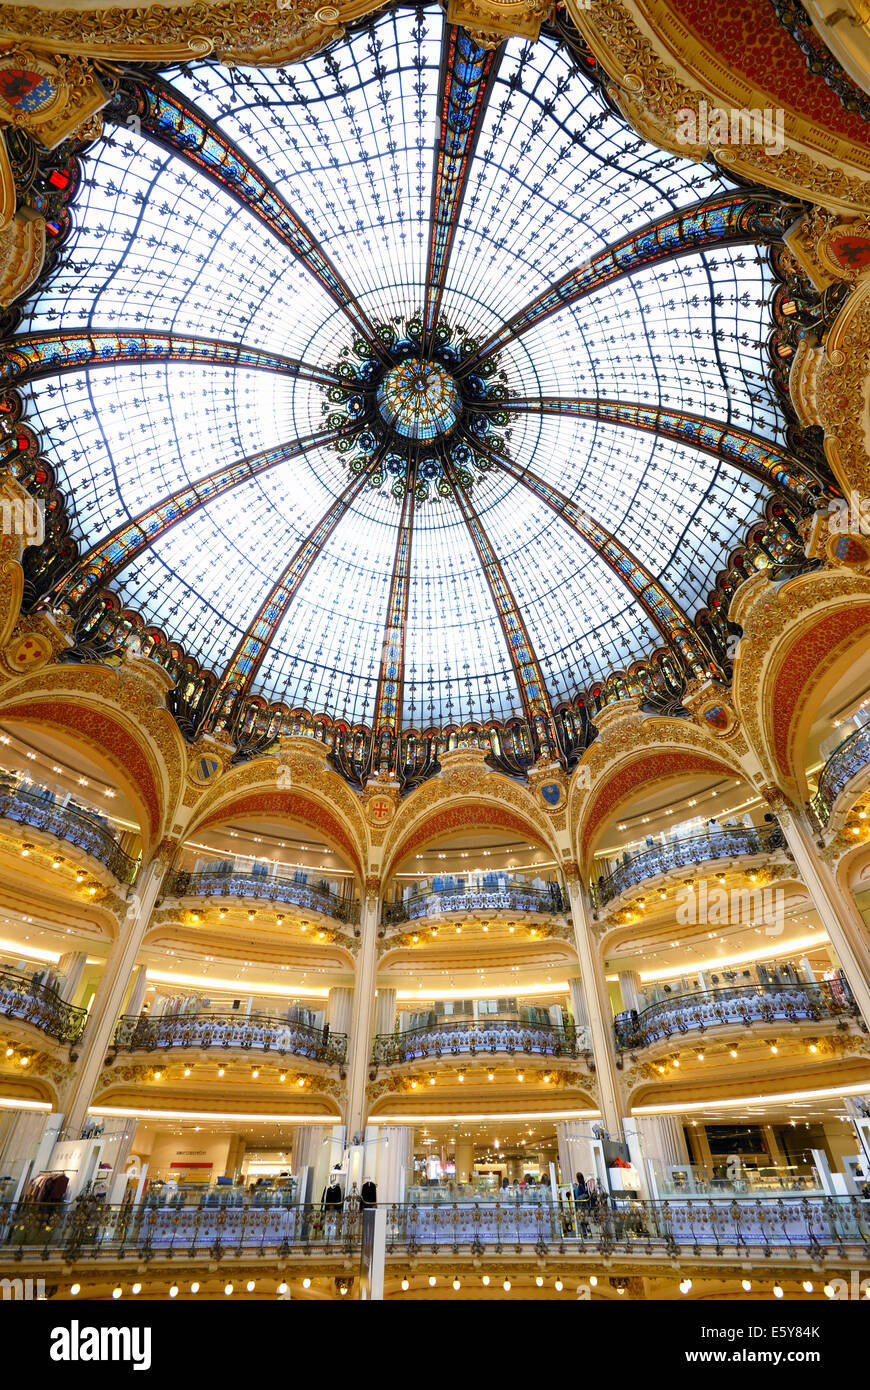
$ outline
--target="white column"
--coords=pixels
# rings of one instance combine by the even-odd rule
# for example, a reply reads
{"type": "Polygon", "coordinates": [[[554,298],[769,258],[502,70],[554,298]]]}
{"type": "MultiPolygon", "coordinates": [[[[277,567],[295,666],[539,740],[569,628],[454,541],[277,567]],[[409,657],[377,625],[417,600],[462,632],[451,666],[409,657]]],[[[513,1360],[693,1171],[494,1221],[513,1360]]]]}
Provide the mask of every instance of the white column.
{"type": "Polygon", "coordinates": [[[581,971],[581,982],[595,1064],[600,1109],[603,1123],[612,1139],[618,1140],[621,1135],[621,1120],[623,1109],[615,1064],[612,1017],[603,971],[600,966],[597,947],[581,881],[576,878],[568,878],[568,889],[575,940],[581,971]]]}
{"type": "MultiPolygon", "coordinates": [[[[300,1180],[308,1169],[311,1173],[310,1200],[313,1204],[319,1204],[330,1173],[342,1165],[344,1149],[344,1130],[342,1126],[308,1125],[294,1128],[292,1143],[292,1173],[300,1180]]],[[[304,1199],[305,1193],[300,1191],[300,1199],[304,1199]]]]}
{"type": "Polygon", "coordinates": [[[788,844],[811,898],[832,943],[864,1020],[870,1025],[870,936],[851,895],[843,891],[830,867],[821,858],[806,813],[800,809],[779,804],[777,813],[788,844]]]}
{"type": "Polygon", "coordinates": [[[578,1030],[589,1025],[586,1013],[586,1006],[580,977],[576,976],[569,981],[570,999],[572,1013],[575,1025],[578,1030]]]}
{"type": "Polygon", "coordinates": [[[559,1121],[556,1126],[557,1141],[562,1182],[573,1184],[578,1171],[584,1178],[595,1175],[596,1169],[593,1157],[591,1121],[559,1121]]]}
{"type": "Polygon", "coordinates": [[[639,1001],[640,979],[638,973],[632,969],[618,972],[618,978],[623,1001],[623,1010],[635,1010],[639,1011],[641,1006],[639,1001]]]}
{"type": "Polygon", "coordinates": [[[392,1035],[394,1031],[396,1018],[396,989],[379,986],[377,993],[375,1016],[375,1033],[379,1035],[392,1035]]]}
{"type": "Polygon", "coordinates": [[[649,1159],[658,1159],[662,1164],[675,1165],[689,1164],[690,1160],[682,1124],[677,1116],[664,1115],[660,1116],[641,1116],[636,1119],[644,1156],[649,1159]]]}
{"type": "Polygon", "coordinates": [[[362,1179],[373,1178],[377,1187],[377,1199],[379,1203],[403,1203],[405,1196],[407,1171],[412,1161],[412,1149],[413,1131],[410,1126],[380,1126],[375,1124],[366,1127],[362,1179]]]}
{"type": "Polygon", "coordinates": [[[464,1138],[455,1140],[454,1149],[454,1155],[456,1171],[456,1181],[461,1182],[469,1182],[473,1180],[474,1174],[474,1140],[464,1138]]]}
{"type": "Polygon", "coordinates": [[[127,1015],[136,1016],[141,1012],[144,1002],[147,985],[147,968],[141,964],[136,970],[125,1009],[127,1015]]]}
{"type": "Polygon", "coordinates": [[[81,1130],[107,1052],[134,965],[166,871],[166,862],[161,858],[153,860],[141,870],[136,890],[128,895],[128,908],[99,984],[82,1040],[78,1046],[79,1056],[78,1065],[65,1099],[66,1127],[70,1134],[81,1130]]]}
{"type": "Polygon", "coordinates": [[[326,1019],[331,1033],[348,1034],[350,1027],[352,1010],[353,992],[352,988],[336,987],[330,989],[327,1002],[326,1019]]]}
{"type": "Polygon", "coordinates": [[[357,957],[348,1053],[346,1123],[348,1142],[353,1143],[354,1136],[363,1131],[366,1111],[366,1084],[370,1062],[374,1016],[377,951],[377,931],[381,901],[375,893],[364,897],[362,907],[360,949],[357,957]]]}
{"type": "Polygon", "coordinates": [[[28,1161],[34,1157],[39,1146],[49,1117],[45,1111],[0,1111],[0,1175],[14,1172],[15,1166],[28,1161]]]}
{"type": "Polygon", "coordinates": [[[64,978],[59,992],[62,999],[68,1003],[73,1000],[79,988],[87,958],[87,951],[71,951],[60,958],[56,969],[64,978]]]}

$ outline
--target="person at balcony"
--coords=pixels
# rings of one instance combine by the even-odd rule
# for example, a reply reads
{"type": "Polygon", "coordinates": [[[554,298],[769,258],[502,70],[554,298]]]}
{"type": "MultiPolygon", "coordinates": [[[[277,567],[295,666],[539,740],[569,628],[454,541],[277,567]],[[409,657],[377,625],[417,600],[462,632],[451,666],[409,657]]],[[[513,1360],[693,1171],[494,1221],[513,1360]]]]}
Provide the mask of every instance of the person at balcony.
{"type": "Polygon", "coordinates": [[[573,1194],[579,1232],[584,1237],[589,1236],[589,1227],[587,1219],[590,1203],[590,1197],[582,1174],[578,1171],[575,1175],[575,1182],[573,1186],[573,1194]]]}

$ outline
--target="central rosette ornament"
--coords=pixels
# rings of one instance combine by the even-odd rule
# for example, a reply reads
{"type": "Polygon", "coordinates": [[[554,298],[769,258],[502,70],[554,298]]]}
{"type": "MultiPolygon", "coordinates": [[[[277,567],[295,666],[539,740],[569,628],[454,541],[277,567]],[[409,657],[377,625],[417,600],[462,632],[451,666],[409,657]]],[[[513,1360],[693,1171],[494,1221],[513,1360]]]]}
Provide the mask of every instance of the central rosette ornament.
{"type": "Polygon", "coordinates": [[[491,452],[507,453],[510,429],[496,435],[492,427],[509,425],[509,414],[499,406],[507,397],[506,379],[495,358],[466,367],[479,345],[464,332],[441,321],[432,341],[425,343],[420,319],[399,320],[377,326],[380,352],[364,339],[343,350],[334,369],[341,382],[327,388],[324,409],[329,426],[341,432],[335,446],[344,457],[352,474],[367,472],[369,485],[401,499],[411,487],[417,502],[452,497],[455,483],[468,491],[492,465],[491,452]]]}
{"type": "Polygon", "coordinates": [[[416,441],[429,441],[449,433],[458,421],[463,406],[459,390],[445,367],[436,362],[427,362],[413,356],[387,371],[377,391],[377,401],[383,421],[403,436],[416,441]]]}

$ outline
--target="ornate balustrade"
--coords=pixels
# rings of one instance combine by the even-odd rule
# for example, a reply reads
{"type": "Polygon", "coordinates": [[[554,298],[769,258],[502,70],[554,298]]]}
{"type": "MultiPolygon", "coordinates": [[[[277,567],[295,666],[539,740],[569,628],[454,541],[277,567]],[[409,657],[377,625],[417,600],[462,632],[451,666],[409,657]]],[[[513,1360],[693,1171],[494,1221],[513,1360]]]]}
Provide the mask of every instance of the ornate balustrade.
{"type": "Polygon", "coordinates": [[[152,1051],[179,1048],[239,1048],[275,1052],[279,1055],[291,1054],[331,1065],[344,1063],[347,1055],[347,1036],[295,1021],[277,1020],[264,1014],[210,1013],[153,1018],[143,1016],[125,1015],[118,1019],[112,1044],[119,1051],[152,1051]]]}
{"type": "Polygon", "coordinates": [[[0,819],[10,820],[53,835],[83,850],[104,865],[120,883],[134,884],[140,861],[126,854],[109,830],[85,811],[71,806],[59,806],[24,791],[3,789],[0,793],[0,819]]]}
{"type": "MultiPolygon", "coordinates": [[[[870,1200],[860,1198],[792,1197],[647,1201],[596,1198],[578,1210],[570,1200],[524,1205],[506,1200],[422,1206],[387,1206],[387,1256],[433,1255],[501,1255],[505,1246],[533,1258],[555,1245],[561,1255],[589,1258],[687,1256],[726,1260],[805,1255],[817,1266],[829,1259],[866,1258],[870,1250],[870,1200]]],[[[81,1255],[141,1258],[179,1255],[215,1259],[245,1253],[352,1253],[360,1247],[364,1215],[357,1209],[326,1210],[309,1206],[262,1206],[251,1202],[242,1207],[110,1206],[85,1198],[67,1205],[0,1205],[0,1254],[15,1259],[29,1249],[47,1263],[54,1254],[64,1263],[81,1255]]]]}
{"type": "Polygon", "coordinates": [[[82,1034],[87,1015],[85,1009],[76,1007],[64,1001],[54,989],[32,981],[29,977],[16,971],[0,970],[0,1015],[29,1023],[66,1045],[76,1042],[82,1034]]]}
{"type": "Polygon", "coordinates": [[[591,895],[595,907],[604,906],[630,888],[674,869],[741,856],[750,856],[786,848],[786,841],[780,826],[772,824],[764,827],[724,827],[715,831],[651,846],[625,859],[615,870],[591,884],[591,895]]]}
{"type": "Polygon", "coordinates": [[[721,1026],[740,1025],[748,1026],[757,1023],[816,1021],[831,1019],[845,1020],[859,1017],[858,1009],[845,978],[841,975],[834,980],[795,985],[745,986],[684,994],[652,1005],[635,1016],[616,1020],[614,1026],[617,1045],[623,1049],[638,1050],[660,1040],[721,1026]]]}
{"type": "Polygon", "coordinates": [[[586,1029],[527,1023],[493,1021],[443,1024],[419,1028],[400,1033],[375,1036],[372,1058],[374,1065],[390,1065],[407,1063],[419,1058],[439,1058],[445,1056],[483,1053],[513,1055],[520,1053],[545,1057],[577,1057],[590,1048],[586,1029]]]}
{"type": "Polygon", "coordinates": [[[870,725],[857,730],[835,749],[827,761],[819,777],[818,790],[811,803],[821,826],[826,826],[830,818],[836,798],[854,776],[870,764],[870,725]]]}
{"type": "Polygon", "coordinates": [[[359,922],[360,909],[359,901],[340,897],[329,890],[316,888],[279,877],[263,876],[240,872],[197,872],[179,871],[168,883],[167,892],[178,898],[228,897],[266,901],[272,903],[290,904],[323,914],[341,922],[354,924],[359,922]]]}
{"type": "Polygon", "coordinates": [[[452,912],[515,910],[538,913],[561,913],[569,910],[567,898],[560,886],[553,882],[545,890],[516,882],[484,889],[435,890],[413,894],[403,901],[386,905],[383,912],[384,925],[392,925],[452,912]]]}

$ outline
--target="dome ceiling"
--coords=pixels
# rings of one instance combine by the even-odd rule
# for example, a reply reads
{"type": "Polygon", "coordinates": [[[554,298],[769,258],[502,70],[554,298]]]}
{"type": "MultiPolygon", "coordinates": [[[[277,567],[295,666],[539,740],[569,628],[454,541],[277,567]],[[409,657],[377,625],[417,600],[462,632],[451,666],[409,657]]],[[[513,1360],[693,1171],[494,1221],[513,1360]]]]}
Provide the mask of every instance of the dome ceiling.
{"type": "Polygon", "coordinates": [[[435,6],[387,10],[326,53],[278,72],[195,65],[123,83],[106,139],[90,150],[62,266],[28,305],[14,346],[31,372],[26,412],[71,503],[79,554],[92,562],[77,591],[102,582],[217,676],[226,698],[245,691],[370,727],[422,727],[538,714],[668,642],[702,670],[706,659],[687,625],[778,479],[800,493],[808,481],[785,452],[785,430],[765,368],[774,277],[760,239],[769,226],[720,174],[645,145],[610,108],[579,60],[555,35],[480,49],[435,6]]]}

